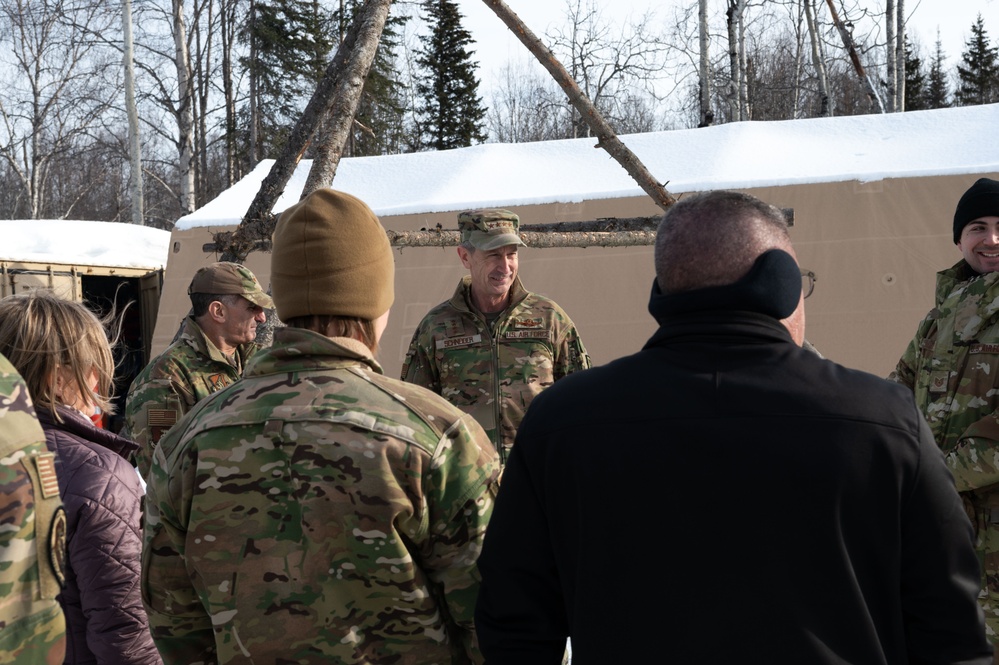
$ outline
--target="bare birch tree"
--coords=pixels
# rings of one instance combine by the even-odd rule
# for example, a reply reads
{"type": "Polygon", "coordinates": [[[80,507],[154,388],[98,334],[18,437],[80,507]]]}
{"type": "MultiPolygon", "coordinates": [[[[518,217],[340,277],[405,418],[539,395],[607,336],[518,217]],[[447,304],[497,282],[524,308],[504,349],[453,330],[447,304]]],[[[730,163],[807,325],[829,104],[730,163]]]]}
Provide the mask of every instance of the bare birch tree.
{"type": "Polygon", "coordinates": [[[729,69],[730,75],[728,90],[729,115],[731,121],[750,120],[747,102],[746,60],[744,36],[744,16],[747,0],[727,0],[726,21],[728,40],[729,69]]]}
{"type": "Polygon", "coordinates": [[[132,19],[131,0],[123,0],[122,16],[124,52],[123,59],[125,76],[126,112],[128,118],[130,167],[129,188],[131,198],[132,224],[144,225],[143,204],[143,185],[139,120],[135,91],[134,48],[132,30],[132,19]]]}
{"type": "Polygon", "coordinates": [[[177,88],[178,102],[176,111],[177,115],[178,134],[177,141],[179,156],[179,203],[182,214],[188,214],[194,211],[196,207],[194,162],[194,95],[183,0],[172,0],[172,33],[175,49],[175,65],[177,73],[177,88]]]}
{"type": "Polygon", "coordinates": [[[815,0],[803,0],[805,14],[810,43],[810,50],[812,63],[818,83],[818,92],[820,99],[820,117],[827,117],[832,116],[833,112],[830,96],[829,86],[822,44],[817,24],[814,4],[815,0]]]}
{"type": "Polygon", "coordinates": [[[87,137],[99,132],[103,120],[120,92],[120,60],[97,35],[112,31],[119,21],[117,6],[93,0],[0,0],[0,66],[5,70],[5,86],[0,99],[0,158],[13,178],[7,184],[13,204],[11,212],[32,218],[69,215],[74,200],[84,195],[85,188],[95,186],[94,181],[73,183],[74,191],[64,193],[65,201],[59,211],[47,207],[53,165],[60,160],[72,160],[73,153],[87,137]]]}
{"type": "Polygon", "coordinates": [[[896,25],[895,46],[894,52],[895,56],[895,70],[897,73],[897,79],[895,107],[896,111],[901,112],[905,110],[905,54],[906,32],[904,9],[905,5],[905,0],[895,0],[897,14],[895,24],[896,25]]]}
{"type": "Polygon", "coordinates": [[[708,0],[698,0],[698,38],[699,52],[698,67],[699,99],[699,113],[700,121],[697,127],[704,127],[712,125],[714,121],[714,116],[711,106],[711,65],[709,55],[708,0]]]}
{"type": "Polygon", "coordinates": [[[897,92],[900,87],[904,89],[904,64],[901,70],[897,69],[896,50],[896,13],[894,0],[885,0],[886,54],[886,111],[890,112],[903,111],[897,105],[897,92]]]}

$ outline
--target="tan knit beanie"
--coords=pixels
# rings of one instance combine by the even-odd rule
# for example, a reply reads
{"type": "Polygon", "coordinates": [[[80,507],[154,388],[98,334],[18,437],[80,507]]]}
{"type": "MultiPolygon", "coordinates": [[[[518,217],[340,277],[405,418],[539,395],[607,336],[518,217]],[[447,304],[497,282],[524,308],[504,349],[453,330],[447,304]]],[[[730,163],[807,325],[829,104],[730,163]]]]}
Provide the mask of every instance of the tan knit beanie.
{"type": "Polygon", "coordinates": [[[277,313],[282,321],[305,315],[332,315],[374,320],[389,310],[394,300],[394,261],[385,231],[378,219],[366,204],[354,196],[329,189],[319,189],[282,213],[274,231],[271,261],[271,287],[277,313]]]}

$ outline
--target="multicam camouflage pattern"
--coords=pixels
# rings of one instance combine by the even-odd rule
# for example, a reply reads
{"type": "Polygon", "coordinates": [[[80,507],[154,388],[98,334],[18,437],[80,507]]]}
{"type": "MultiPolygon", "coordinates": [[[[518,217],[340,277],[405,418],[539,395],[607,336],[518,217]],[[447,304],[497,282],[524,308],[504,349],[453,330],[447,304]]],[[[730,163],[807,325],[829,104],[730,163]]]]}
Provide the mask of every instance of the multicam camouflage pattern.
{"type": "Polygon", "coordinates": [[[426,387],[475,417],[498,449],[504,463],[513,444],[516,432],[531,401],[545,388],[566,375],[590,367],[590,361],[572,320],[554,301],[526,291],[518,276],[511,289],[511,303],[490,328],[484,316],[471,305],[470,277],[466,276],[458,286],[452,298],[431,310],[416,329],[402,371],[402,380],[426,387]]]}
{"type": "Polygon", "coordinates": [[[26,385],[6,358],[0,356],[0,498],[0,663],[35,664],[62,662],[65,654],[65,626],[63,614],[56,599],[64,580],[66,520],[59,494],[53,455],[47,451],[44,434],[36,418],[26,385]]]}
{"type": "Polygon", "coordinates": [[[240,345],[232,358],[227,357],[207,338],[194,320],[187,317],[180,337],[159,356],[149,363],[133,381],[126,399],[125,416],[125,435],[140,444],[133,461],[144,479],[148,478],[152,453],[163,434],[197,403],[208,396],[232,384],[239,379],[247,361],[261,348],[254,343],[240,345]]]}
{"type": "Polygon", "coordinates": [[[460,213],[458,217],[458,227],[461,232],[461,243],[469,242],[478,249],[486,251],[510,245],[526,245],[519,235],[519,216],[507,210],[497,209],[489,210],[473,210],[460,213]]]}
{"type": "Polygon", "coordinates": [[[987,632],[992,643],[999,643],[999,415],[996,410],[999,405],[999,271],[978,276],[963,260],[949,269],[938,273],[935,306],[922,322],[896,368],[887,378],[913,389],[917,405],[926,418],[953,474],[977,533],[977,544],[983,565],[983,591],[980,599],[985,612],[987,632]]]}
{"type": "Polygon", "coordinates": [[[476,421],[428,391],[383,376],[366,346],[345,338],[330,339],[308,331],[285,328],[276,330],[274,344],[251,360],[242,381],[198,404],[161,442],[155,452],[146,502],[143,593],[154,638],[165,662],[352,663],[459,663],[480,661],[472,620],[479,579],[476,563],[497,487],[499,468],[497,454],[476,421]]]}

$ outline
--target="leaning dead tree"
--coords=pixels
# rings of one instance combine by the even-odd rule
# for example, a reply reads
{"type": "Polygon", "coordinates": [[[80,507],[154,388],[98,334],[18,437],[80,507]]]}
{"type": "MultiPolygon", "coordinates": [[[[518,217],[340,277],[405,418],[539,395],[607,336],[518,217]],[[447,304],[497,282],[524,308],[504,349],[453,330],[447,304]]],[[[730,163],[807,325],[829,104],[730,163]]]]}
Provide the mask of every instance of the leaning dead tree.
{"type": "Polygon", "coordinates": [[[598,140],[597,145],[607,151],[635,180],[660,208],[666,210],[677,201],[654,177],[634,153],[622,142],[594,105],[585,95],[559,60],[502,0],[482,0],[506,25],[545,68],[567,95],[569,101],[588,125],[598,140]]]}
{"type": "MultiPolygon", "coordinates": [[[[252,251],[267,250],[276,221],[272,210],[323,119],[329,124],[317,147],[317,154],[302,196],[331,183],[356,110],[362,88],[384,26],[391,0],[368,0],[352,24],[318,88],[289,137],[284,150],[264,180],[258,193],[236,231],[215,234],[213,243],[204,246],[206,250],[220,252],[222,260],[242,262],[252,251]]],[[[597,144],[618,161],[660,208],[667,210],[676,200],[652,175],[633,152],[626,147],[554,55],[501,0],[484,0],[551,74],[598,139],[597,144]]],[[[536,247],[569,247],[643,245],[652,243],[653,229],[588,230],[525,231],[538,234],[531,244],[536,247]]],[[[436,231],[389,233],[394,246],[426,246],[457,245],[457,231],[436,231]]]]}
{"type": "Polygon", "coordinates": [[[840,18],[836,10],[833,0],[826,0],[834,24],[849,55],[854,68],[869,98],[872,107],[881,113],[886,112],[881,98],[860,61],[856,46],[846,24],[840,18]]]}
{"type": "MultiPolygon", "coordinates": [[[[272,209],[290,179],[321,122],[327,119],[334,128],[323,137],[319,151],[330,164],[320,167],[332,177],[340,156],[345,138],[340,138],[339,147],[333,148],[343,122],[352,123],[366,76],[374,57],[392,0],[367,0],[353,21],[313,96],[289,136],[284,148],[262,183],[261,187],[235,232],[216,233],[214,240],[222,260],[242,262],[261,240],[269,239],[276,224],[272,209]]],[[[313,172],[318,169],[314,161],[313,172]]],[[[316,182],[310,173],[310,181],[316,182]]]]}

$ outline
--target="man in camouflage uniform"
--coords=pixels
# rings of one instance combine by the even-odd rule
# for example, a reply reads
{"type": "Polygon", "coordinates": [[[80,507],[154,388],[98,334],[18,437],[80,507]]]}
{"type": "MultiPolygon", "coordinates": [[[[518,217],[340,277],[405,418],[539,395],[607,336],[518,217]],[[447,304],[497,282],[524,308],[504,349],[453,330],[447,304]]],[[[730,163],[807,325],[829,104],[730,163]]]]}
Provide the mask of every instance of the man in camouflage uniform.
{"type": "Polygon", "coordinates": [[[27,387],[12,365],[0,354],[0,503],[0,663],[35,664],[61,663],[65,654],[65,622],[57,598],[64,580],[66,519],[59,493],[53,454],[47,451],[44,434],[37,420],[27,387]]]}
{"type": "Polygon", "coordinates": [[[498,485],[499,466],[496,452],[475,420],[425,389],[383,376],[373,355],[393,300],[393,257],[382,225],[363,201],[342,193],[322,188],[283,213],[273,234],[272,287],[278,315],[287,326],[276,331],[272,345],[252,358],[241,381],[199,403],[155,449],[147,497],[143,591],[153,636],[166,663],[480,663],[472,620],[479,579],[476,562],[498,485]]]}
{"type": "Polygon", "coordinates": [[[982,178],[966,191],[956,208],[952,237],[964,258],[954,266],[937,274],[935,306],[924,319],[889,379],[910,387],[944,454],[975,527],[984,576],[981,602],[985,612],[987,633],[992,644],[999,644],[999,412],[999,218],[999,181],[982,178]]]}
{"type": "Polygon", "coordinates": [[[482,210],[462,212],[458,218],[463,243],[456,249],[462,264],[471,273],[462,279],[450,300],[430,310],[416,329],[402,371],[403,380],[429,388],[474,417],[484,427],[505,462],[522,418],[534,397],[561,377],[590,366],[589,358],[571,318],[552,300],[525,290],[518,275],[518,248],[525,245],[519,235],[519,216],[507,210],[482,210]]]}
{"type": "Polygon", "coordinates": [[[139,445],[134,461],[143,477],[147,479],[153,450],[164,433],[198,402],[239,379],[247,362],[260,348],[254,342],[257,324],[266,321],[264,309],[273,309],[273,303],[250,270],[236,263],[219,262],[199,269],[192,280],[188,291],[192,304],[192,313],[186,318],[181,336],[159,356],[151,361],[133,381],[126,400],[125,417],[127,432],[139,445]]]}

